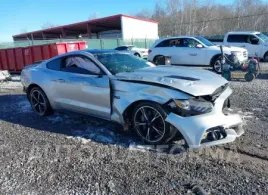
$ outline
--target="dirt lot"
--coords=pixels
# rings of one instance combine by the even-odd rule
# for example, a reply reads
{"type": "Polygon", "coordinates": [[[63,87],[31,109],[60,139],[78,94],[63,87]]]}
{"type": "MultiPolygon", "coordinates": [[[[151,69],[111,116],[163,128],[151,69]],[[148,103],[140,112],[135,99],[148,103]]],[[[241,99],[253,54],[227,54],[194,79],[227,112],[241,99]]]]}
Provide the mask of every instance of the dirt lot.
{"type": "Polygon", "coordinates": [[[196,194],[190,185],[199,184],[208,194],[268,194],[268,102],[268,74],[264,74],[257,79],[250,83],[239,81],[232,81],[231,86],[234,90],[232,97],[232,109],[243,117],[244,121],[245,134],[233,143],[221,146],[194,151],[190,150],[185,151],[181,146],[175,144],[161,150],[144,146],[128,135],[120,132],[121,127],[115,124],[98,119],[63,113],[56,113],[50,117],[40,118],[34,114],[24,94],[18,77],[13,77],[13,81],[0,84],[0,194],[196,194]]]}

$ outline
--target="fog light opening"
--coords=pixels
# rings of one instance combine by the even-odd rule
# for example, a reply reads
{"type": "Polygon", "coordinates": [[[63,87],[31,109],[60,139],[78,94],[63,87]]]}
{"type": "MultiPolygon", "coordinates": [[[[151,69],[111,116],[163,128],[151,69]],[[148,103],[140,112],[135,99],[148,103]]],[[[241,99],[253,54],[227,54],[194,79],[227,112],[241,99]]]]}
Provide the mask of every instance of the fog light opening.
{"type": "Polygon", "coordinates": [[[227,135],[223,127],[213,127],[215,128],[208,129],[203,136],[203,138],[201,142],[202,143],[210,142],[213,141],[217,141],[225,138],[227,135]]]}

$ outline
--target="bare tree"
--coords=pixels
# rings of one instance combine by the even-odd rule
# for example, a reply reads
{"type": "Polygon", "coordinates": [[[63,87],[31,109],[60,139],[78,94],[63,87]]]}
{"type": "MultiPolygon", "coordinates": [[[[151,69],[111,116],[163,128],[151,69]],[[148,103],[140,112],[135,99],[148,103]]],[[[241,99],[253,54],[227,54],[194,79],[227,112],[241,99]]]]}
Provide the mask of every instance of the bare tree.
{"type": "Polygon", "coordinates": [[[60,25],[56,25],[50,22],[48,22],[44,23],[41,27],[42,29],[46,29],[56,27],[60,25]]]}
{"type": "Polygon", "coordinates": [[[141,11],[135,14],[135,16],[140,18],[151,19],[152,17],[152,13],[147,9],[142,9],[141,11]]]}
{"type": "Polygon", "coordinates": [[[92,13],[90,16],[89,14],[88,20],[93,20],[99,18],[100,18],[100,12],[95,12],[96,13],[92,13]]]}
{"type": "Polygon", "coordinates": [[[255,30],[264,32],[268,32],[268,3],[261,0],[235,0],[232,4],[226,5],[217,4],[212,0],[199,1],[197,0],[157,0],[154,8],[152,11],[142,10],[136,14],[136,16],[155,20],[159,22],[159,35],[163,37],[165,36],[184,35],[201,35],[205,36],[216,35],[222,35],[229,31],[238,30],[255,30]]]}
{"type": "Polygon", "coordinates": [[[28,32],[27,28],[24,28],[19,31],[22,33],[27,33],[28,32]]]}

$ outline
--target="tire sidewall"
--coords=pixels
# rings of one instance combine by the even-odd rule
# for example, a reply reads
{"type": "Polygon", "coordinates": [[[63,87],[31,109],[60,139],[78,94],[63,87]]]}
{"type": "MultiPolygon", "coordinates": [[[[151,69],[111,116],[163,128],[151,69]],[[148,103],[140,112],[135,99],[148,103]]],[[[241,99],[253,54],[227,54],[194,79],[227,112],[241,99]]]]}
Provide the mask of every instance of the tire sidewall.
{"type": "Polygon", "coordinates": [[[150,142],[146,140],[145,140],[141,137],[137,131],[134,126],[134,119],[136,111],[142,107],[146,106],[151,107],[157,110],[161,115],[164,120],[167,116],[167,113],[159,104],[155,103],[148,102],[144,102],[139,104],[138,104],[133,111],[131,120],[132,124],[132,128],[135,132],[137,136],[147,143],[150,144],[156,145],[159,144],[164,144],[168,142],[169,140],[173,139],[176,134],[177,131],[173,128],[172,129],[169,123],[165,121],[165,133],[161,140],[160,140],[156,142],[150,142]]]}
{"type": "Polygon", "coordinates": [[[219,56],[217,56],[217,58],[216,56],[214,60],[213,58],[211,65],[213,68],[214,72],[217,72],[215,73],[219,74],[223,71],[221,70],[222,71],[217,71],[215,67],[216,62],[219,61],[220,61],[221,57],[219,56]]]}
{"type": "Polygon", "coordinates": [[[153,62],[155,65],[159,65],[159,63],[157,59],[163,57],[163,55],[158,55],[154,57],[153,62]]]}
{"type": "Polygon", "coordinates": [[[264,57],[263,61],[266,62],[268,61],[267,57],[268,59],[268,52],[266,52],[264,56],[264,57]]]}
{"type": "Polygon", "coordinates": [[[46,95],[41,88],[37,87],[33,87],[35,88],[32,88],[29,94],[29,100],[32,108],[35,114],[36,114],[42,117],[42,116],[46,116],[52,113],[52,109],[50,105],[49,101],[46,95]],[[31,96],[34,91],[38,91],[39,92],[43,95],[46,106],[46,109],[44,113],[42,114],[35,112],[35,110],[34,110],[31,96]]]}
{"type": "Polygon", "coordinates": [[[255,79],[255,75],[252,73],[246,73],[245,76],[245,80],[248,82],[250,82],[254,80],[255,79]]]}
{"type": "Polygon", "coordinates": [[[141,55],[138,53],[133,54],[137,57],[141,58],[141,55]]]}

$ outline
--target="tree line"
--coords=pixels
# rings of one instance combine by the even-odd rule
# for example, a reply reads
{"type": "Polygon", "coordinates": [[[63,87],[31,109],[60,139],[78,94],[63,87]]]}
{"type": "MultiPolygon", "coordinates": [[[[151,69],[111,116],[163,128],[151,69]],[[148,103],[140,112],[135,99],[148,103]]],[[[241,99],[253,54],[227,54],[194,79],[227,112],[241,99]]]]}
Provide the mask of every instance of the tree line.
{"type": "Polygon", "coordinates": [[[244,30],[268,32],[268,3],[261,0],[235,0],[232,4],[224,5],[211,0],[204,0],[200,1],[196,0],[156,0],[153,10],[144,9],[135,14],[135,16],[143,18],[155,20],[159,22],[159,36],[161,37],[181,35],[200,35],[204,36],[223,35],[230,31],[244,30]]]}

